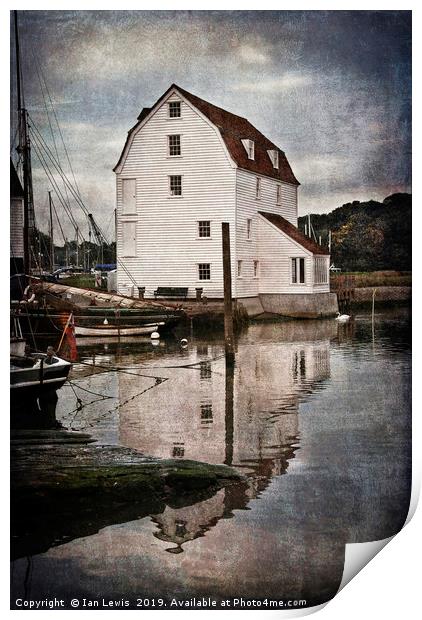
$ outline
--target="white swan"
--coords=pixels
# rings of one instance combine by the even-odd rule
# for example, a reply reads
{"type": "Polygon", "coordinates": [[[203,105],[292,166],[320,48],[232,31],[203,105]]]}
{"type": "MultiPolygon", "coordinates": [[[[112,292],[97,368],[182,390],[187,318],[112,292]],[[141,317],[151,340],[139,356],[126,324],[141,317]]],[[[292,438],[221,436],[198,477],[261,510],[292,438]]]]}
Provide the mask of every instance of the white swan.
{"type": "Polygon", "coordinates": [[[350,317],[350,315],[343,314],[343,315],[338,312],[337,313],[337,317],[334,319],[340,322],[345,322],[349,321],[350,317]]]}

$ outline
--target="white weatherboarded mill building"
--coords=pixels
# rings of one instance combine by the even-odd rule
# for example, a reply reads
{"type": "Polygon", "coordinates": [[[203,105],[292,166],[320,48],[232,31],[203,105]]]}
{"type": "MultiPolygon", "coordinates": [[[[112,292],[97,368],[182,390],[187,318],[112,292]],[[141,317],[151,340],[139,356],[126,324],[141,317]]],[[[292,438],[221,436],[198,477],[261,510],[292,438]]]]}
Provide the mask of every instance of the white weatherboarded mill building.
{"type": "Polygon", "coordinates": [[[284,153],[245,119],[215,106],[173,84],[152,107],[143,109],[136,124],[130,131],[115,170],[117,182],[117,286],[119,294],[137,293],[136,287],[145,287],[145,298],[152,298],[157,287],[188,287],[188,298],[194,298],[198,287],[208,299],[223,297],[222,222],[230,223],[233,297],[242,301],[252,315],[264,310],[297,316],[323,316],[336,311],[335,295],[329,293],[329,251],[303,235],[297,228],[297,181],[284,153]]]}

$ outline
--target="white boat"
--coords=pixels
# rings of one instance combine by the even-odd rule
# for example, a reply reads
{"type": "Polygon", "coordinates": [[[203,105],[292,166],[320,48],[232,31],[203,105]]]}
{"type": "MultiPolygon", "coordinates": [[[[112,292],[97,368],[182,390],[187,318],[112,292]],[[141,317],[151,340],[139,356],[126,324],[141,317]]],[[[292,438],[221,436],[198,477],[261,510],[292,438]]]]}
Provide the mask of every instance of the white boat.
{"type": "Polygon", "coordinates": [[[103,337],[136,336],[150,334],[159,329],[159,327],[165,325],[164,321],[163,322],[146,324],[141,326],[133,327],[116,327],[116,325],[111,325],[105,324],[94,326],[86,326],[74,325],[75,336],[86,337],[94,336],[103,337]]]}
{"type": "Polygon", "coordinates": [[[26,394],[33,391],[38,394],[47,390],[57,390],[65,383],[71,367],[71,363],[54,355],[51,359],[51,363],[45,363],[47,355],[43,353],[33,353],[26,356],[21,356],[11,355],[10,360],[10,387],[13,394],[26,394]]]}

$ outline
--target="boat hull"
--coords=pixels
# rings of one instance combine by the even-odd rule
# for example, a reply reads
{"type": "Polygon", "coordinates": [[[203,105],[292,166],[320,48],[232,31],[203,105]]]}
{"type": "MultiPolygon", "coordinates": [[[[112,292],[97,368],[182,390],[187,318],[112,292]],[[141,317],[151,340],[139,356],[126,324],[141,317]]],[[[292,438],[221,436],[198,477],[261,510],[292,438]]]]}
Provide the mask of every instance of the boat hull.
{"type": "Polygon", "coordinates": [[[41,395],[44,392],[60,389],[66,381],[71,367],[70,363],[60,358],[56,357],[56,362],[50,365],[44,364],[45,354],[37,354],[34,358],[35,365],[32,367],[20,367],[14,364],[20,364],[18,359],[11,358],[10,385],[11,395],[14,397],[31,394],[41,395]],[[37,358],[39,361],[38,365],[36,362],[37,358]]]}
{"type": "Polygon", "coordinates": [[[135,327],[118,327],[111,325],[104,325],[95,327],[75,325],[75,335],[78,337],[88,337],[97,336],[101,338],[106,337],[135,336],[148,335],[159,329],[165,323],[154,323],[135,327]]]}

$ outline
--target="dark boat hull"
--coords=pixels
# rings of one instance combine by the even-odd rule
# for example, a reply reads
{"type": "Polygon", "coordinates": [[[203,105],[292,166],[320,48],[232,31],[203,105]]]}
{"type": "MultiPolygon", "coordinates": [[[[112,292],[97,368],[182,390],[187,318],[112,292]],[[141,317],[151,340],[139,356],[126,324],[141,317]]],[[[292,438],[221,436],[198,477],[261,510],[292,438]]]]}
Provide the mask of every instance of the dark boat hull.
{"type": "Polygon", "coordinates": [[[50,365],[44,364],[45,355],[38,353],[38,363],[32,367],[25,367],[25,361],[20,358],[11,358],[10,385],[11,398],[20,398],[30,396],[38,396],[45,392],[56,390],[63,386],[68,376],[71,367],[70,363],[60,358],[54,358],[58,361],[50,365]]]}

